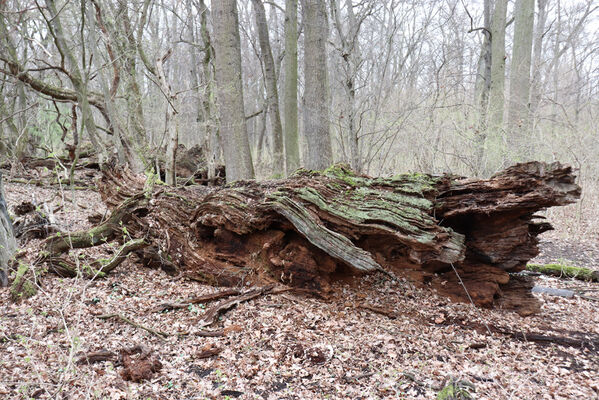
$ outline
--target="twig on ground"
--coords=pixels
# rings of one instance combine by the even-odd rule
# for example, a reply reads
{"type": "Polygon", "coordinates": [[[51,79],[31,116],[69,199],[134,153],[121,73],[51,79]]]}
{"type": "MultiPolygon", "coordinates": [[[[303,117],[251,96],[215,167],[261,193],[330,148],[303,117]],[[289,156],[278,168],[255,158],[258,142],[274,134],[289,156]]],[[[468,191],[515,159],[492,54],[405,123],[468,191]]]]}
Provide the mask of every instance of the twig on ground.
{"type": "Polygon", "coordinates": [[[153,329],[137,323],[133,321],[127,317],[121,314],[114,313],[112,314],[108,314],[98,315],[97,318],[105,320],[113,318],[117,318],[133,326],[146,331],[158,337],[162,340],[166,340],[167,337],[170,336],[169,334],[164,332],[155,330],[153,329]]]}
{"type": "MultiPolygon", "coordinates": [[[[211,325],[217,321],[219,316],[242,302],[248,301],[262,295],[273,293],[274,285],[269,285],[264,287],[249,291],[233,298],[228,299],[216,305],[207,311],[204,317],[200,323],[202,327],[211,325]]],[[[288,291],[291,289],[286,288],[281,291],[288,291]]],[[[277,293],[282,292],[277,290],[277,293]]]]}
{"type": "Polygon", "coordinates": [[[156,312],[160,312],[171,309],[176,309],[187,308],[189,305],[194,304],[205,303],[227,297],[240,294],[240,291],[236,289],[229,289],[222,291],[200,296],[187,299],[182,302],[163,303],[150,311],[156,312]]]}
{"type": "Polygon", "coordinates": [[[111,361],[115,359],[117,355],[115,353],[105,350],[101,350],[96,352],[92,352],[82,355],[75,363],[79,365],[86,364],[90,364],[103,361],[111,361]]]}

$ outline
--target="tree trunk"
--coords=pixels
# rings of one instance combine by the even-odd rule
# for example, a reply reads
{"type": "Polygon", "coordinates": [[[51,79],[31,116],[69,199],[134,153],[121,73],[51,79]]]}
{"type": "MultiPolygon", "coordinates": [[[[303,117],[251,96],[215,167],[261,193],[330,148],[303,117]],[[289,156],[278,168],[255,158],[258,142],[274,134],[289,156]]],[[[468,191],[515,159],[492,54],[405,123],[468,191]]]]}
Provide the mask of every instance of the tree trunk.
{"type": "Polygon", "coordinates": [[[297,49],[298,32],[297,31],[297,0],[286,0],[285,17],[285,78],[284,113],[285,129],[284,133],[285,141],[285,150],[286,172],[287,176],[297,169],[300,165],[298,130],[298,105],[297,101],[298,87],[298,72],[297,49]]]}
{"type": "MultiPolygon", "coordinates": [[[[324,295],[332,290],[331,283],[337,276],[350,275],[358,279],[361,274],[378,271],[394,277],[400,276],[423,286],[430,286],[455,300],[466,301],[470,298],[478,305],[516,308],[522,315],[538,311],[538,303],[529,292],[532,285],[508,274],[525,269],[528,260],[538,253],[536,236],[552,227],[546,222],[536,223],[534,212],[548,207],[573,203],[581,193],[569,166],[532,162],[514,166],[487,180],[474,180],[447,176],[435,177],[421,174],[399,175],[392,178],[372,178],[355,174],[344,166],[336,165],[322,172],[304,170],[289,179],[275,182],[247,182],[242,185],[218,189],[202,188],[179,188],[172,192],[155,189],[152,194],[144,192],[146,177],[121,170],[107,170],[99,187],[104,200],[114,213],[128,217],[123,224],[132,237],[145,237],[150,244],[144,253],[148,264],[156,265],[156,259],[148,249],[161,250],[188,277],[218,285],[261,284],[278,281],[293,287],[324,295]]],[[[62,234],[48,250],[51,254],[66,236],[62,234]]],[[[73,234],[72,237],[97,237],[89,234],[73,234]]],[[[115,217],[110,217],[111,224],[120,227],[115,217]]]]}
{"type": "Polygon", "coordinates": [[[515,7],[515,16],[514,39],[510,75],[510,87],[508,117],[508,141],[510,145],[509,154],[511,158],[520,161],[529,156],[525,143],[529,140],[530,114],[530,77],[534,19],[534,0],[517,0],[515,7]]]}
{"type": "Polygon", "coordinates": [[[532,76],[530,102],[531,100],[530,110],[531,116],[534,118],[540,102],[541,92],[541,70],[542,56],[543,40],[546,33],[545,31],[545,27],[547,19],[547,4],[548,0],[538,0],[538,15],[537,22],[535,26],[535,33],[533,55],[532,76]]]}
{"type": "Polygon", "coordinates": [[[54,0],[46,0],[46,6],[52,18],[49,22],[53,32],[53,37],[56,47],[64,56],[68,62],[71,70],[69,76],[76,93],[77,101],[81,111],[82,117],[82,123],[88,133],[91,142],[98,151],[98,158],[101,165],[106,157],[107,152],[105,147],[102,143],[97,132],[97,129],[89,101],[87,79],[83,74],[67,43],[60,16],[57,11],[54,0]]]}
{"type": "Polygon", "coordinates": [[[222,147],[224,151],[225,163],[227,171],[227,181],[231,182],[242,179],[250,179],[254,178],[254,172],[245,122],[242,79],[241,74],[241,65],[240,42],[236,0],[213,1],[212,10],[212,19],[214,32],[215,64],[218,103],[220,107],[220,138],[222,147]]]}
{"type": "Polygon", "coordinates": [[[491,82],[492,50],[491,49],[491,36],[490,32],[491,26],[491,0],[484,0],[484,27],[488,30],[483,30],[483,41],[479,58],[477,72],[475,87],[475,105],[479,111],[477,136],[475,138],[476,149],[475,150],[475,169],[478,176],[484,175],[484,165],[485,147],[488,133],[487,126],[487,114],[489,102],[489,93],[491,82]]]}
{"type": "Polygon", "coordinates": [[[265,10],[262,0],[252,0],[258,33],[262,59],[264,70],[264,79],[266,88],[269,117],[271,126],[273,141],[273,169],[276,174],[283,174],[285,168],[283,144],[283,135],[279,107],[279,100],[275,67],[268,32],[265,10]]]}
{"type": "Polygon", "coordinates": [[[170,49],[163,57],[157,59],[155,68],[161,89],[167,101],[166,108],[166,119],[165,123],[167,127],[167,145],[166,152],[165,181],[167,185],[176,186],[176,170],[177,152],[179,144],[179,135],[178,112],[176,108],[178,106],[177,95],[172,93],[172,90],[167,81],[163,66],[165,61],[171,56],[172,52],[170,49]]]}
{"type": "Polygon", "coordinates": [[[328,78],[326,45],[328,38],[328,25],[325,2],[314,0],[306,0],[304,4],[304,79],[305,83],[303,107],[304,123],[303,127],[307,150],[305,156],[305,166],[310,169],[321,170],[330,166],[333,160],[332,156],[329,118],[330,110],[328,87],[328,78]]]}
{"type": "Polygon", "coordinates": [[[504,93],[505,73],[505,34],[506,28],[507,0],[496,0],[491,26],[491,57],[492,61],[491,68],[491,81],[489,93],[489,123],[486,125],[495,133],[503,128],[504,93]]]}
{"type": "Polygon", "coordinates": [[[8,277],[9,273],[8,264],[16,248],[16,243],[11,220],[9,216],[5,199],[4,189],[2,179],[2,173],[0,173],[0,287],[4,287],[8,286],[8,277]]]}

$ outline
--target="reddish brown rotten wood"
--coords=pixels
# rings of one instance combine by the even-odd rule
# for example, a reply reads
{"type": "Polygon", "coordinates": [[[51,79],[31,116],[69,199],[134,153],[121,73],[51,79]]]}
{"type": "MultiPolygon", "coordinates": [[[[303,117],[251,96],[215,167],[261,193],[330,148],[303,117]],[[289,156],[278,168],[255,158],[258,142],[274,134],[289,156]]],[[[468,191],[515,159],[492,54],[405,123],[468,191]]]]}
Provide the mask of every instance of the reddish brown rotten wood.
{"type": "Polygon", "coordinates": [[[571,168],[557,163],[550,164],[532,162],[516,165],[487,180],[476,180],[446,176],[436,177],[420,174],[399,175],[391,178],[373,178],[355,174],[344,166],[334,166],[323,172],[301,171],[289,179],[260,182],[241,182],[218,188],[199,186],[172,188],[150,184],[146,178],[118,168],[107,168],[99,185],[104,202],[118,213],[118,204],[135,196],[140,200],[140,211],[128,209],[135,216],[125,224],[130,235],[148,240],[154,253],[181,269],[188,277],[217,285],[261,285],[277,282],[323,295],[331,290],[330,282],[340,275],[358,275],[379,270],[405,277],[424,286],[429,284],[455,300],[467,301],[462,282],[476,303],[483,306],[499,305],[518,309],[523,314],[533,313],[539,307],[525,282],[515,281],[508,273],[523,270],[527,261],[538,253],[536,235],[552,227],[546,222],[536,223],[535,212],[548,207],[572,203],[580,196],[580,189],[575,183],[571,168]]]}

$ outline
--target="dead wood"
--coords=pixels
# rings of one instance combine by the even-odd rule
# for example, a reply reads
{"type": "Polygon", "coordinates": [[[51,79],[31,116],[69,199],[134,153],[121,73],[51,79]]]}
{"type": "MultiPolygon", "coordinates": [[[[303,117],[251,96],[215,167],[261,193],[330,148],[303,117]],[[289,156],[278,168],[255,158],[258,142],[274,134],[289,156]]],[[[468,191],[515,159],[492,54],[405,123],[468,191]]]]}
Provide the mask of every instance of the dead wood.
{"type": "Polygon", "coordinates": [[[169,335],[169,334],[161,331],[155,330],[146,326],[140,324],[133,321],[127,317],[121,314],[114,313],[112,314],[108,314],[98,315],[97,318],[105,320],[109,319],[114,318],[118,319],[130,325],[135,327],[146,331],[156,336],[162,340],[165,340],[169,335]]]}
{"type": "Polygon", "coordinates": [[[119,362],[123,365],[123,369],[121,372],[121,377],[125,380],[136,382],[139,382],[150,379],[158,372],[162,369],[162,364],[156,357],[151,356],[151,350],[141,344],[130,349],[122,349],[119,353],[119,362]]]}
{"type": "MultiPolygon", "coordinates": [[[[498,334],[520,341],[534,343],[540,345],[548,345],[555,344],[563,346],[589,350],[597,352],[599,349],[599,335],[591,332],[567,331],[567,335],[557,335],[553,332],[549,331],[543,332],[531,332],[515,331],[509,328],[491,324],[485,324],[474,322],[455,320],[448,320],[438,324],[433,321],[430,322],[439,325],[447,326],[457,324],[459,327],[474,330],[483,335],[494,334],[498,334]]],[[[479,348],[483,346],[476,345],[472,348],[479,348]]]]}
{"type": "Polygon", "coordinates": [[[367,304],[363,303],[359,303],[355,305],[358,308],[370,311],[376,314],[382,315],[390,319],[397,319],[399,314],[395,311],[391,309],[367,304]]]}
{"type": "Polygon", "coordinates": [[[218,321],[219,316],[237,305],[241,303],[272,292],[274,285],[270,285],[268,286],[252,290],[251,290],[238,296],[225,300],[206,311],[199,326],[208,326],[218,321]]]}
{"type": "Polygon", "coordinates": [[[192,304],[196,304],[205,303],[240,294],[240,291],[236,289],[228,289],[223,291],[213,293],[201,296],[190,298],[181,302],[162,303],[162,304],[151,310],[154,312],[161,312],[172,309],[177,309],[186,308],[192,304]]]}
{"type": "Polygon", "coordinates": [[[109,218],[98,226],[86,231],[70,233],[60,233],[47,239],[45,243],[45,251],[52,255],[57,255],[72,249],[92,247],[112,241],[118,235],[124,235],[125,233],[123,226],[129,222],[135,215],[134,211],[139,213],[145,198],[142,192],[126,200],[112,212],[109,218]]]}
{"type": "Polygon", "coordinates": [[[222,348],[219,347],[215,344],[211,343],[203,347],[195,356],[196,358],[200,359],[209,358],[213,356],[217,355],[222,352],[222,348]]]}
{"type": "Polygon", "coordinates": [[[103,350],[88,353],[81,356],[76,362],[77,365],[92,364],[97,362],[108,361],[113,361],[117,359],[117,354],[103,349],[103,350]]]}
{"type": "Polygon", "coordinates": [[[473,301],[479,306],[513,308],[525,316],[539,310],[539,302],[530,294],[531,282],[510,277],[510,273],[524,270],[527,261],[538,253],[537,235],[552,227],[547,221],[538,222],[535,212],[551,206],[570,204],[580,196],[580,189],[575,183],[571,168],[557,163],[530,162],[513,166],[489,179],[477,180],[445,175],[404,174],[388,178],[373,178],[355,174],[345,166],[337,165],[323,171],[300,171],[289,179],[260,182],[240,182],[220,188],[201,186],[170,188],[155,185],[156,179],[113,166],[106,168],[98,185],[103,200],[113,213],[107,220],[91,231],[47,239],[46,250],[54,255],[72,248],[96,245],[119,237],[124,229],[134,238],[144,238],[150,245],[137,253],[145,264],[162,268],[208,284],[228,286],[282,283],[292,288],[326,296],[331,290],[330,284],[336,277],[380,271],[431,287],[457,301],[473,301]]]}

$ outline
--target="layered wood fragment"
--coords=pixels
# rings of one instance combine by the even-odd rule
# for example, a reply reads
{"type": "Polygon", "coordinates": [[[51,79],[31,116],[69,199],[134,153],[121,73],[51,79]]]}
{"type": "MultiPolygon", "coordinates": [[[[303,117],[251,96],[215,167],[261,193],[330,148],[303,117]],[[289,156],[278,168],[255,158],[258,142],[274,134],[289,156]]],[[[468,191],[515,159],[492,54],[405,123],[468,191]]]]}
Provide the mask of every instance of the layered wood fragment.
{"type": "Polygon", "coordinates": [[[357,175],[344,166],[337,165],[321,172],[300,170],[290,179],[259,182],[240,182],[220,188],[195,187],[175,188],[154,184],[151,178],[136,176],[125,170],[114,168],[107,170],[99,186],[107,206],[114,208],[132,198],[138,198],[143,212],[134,211],[125,224],[129,233],[135,237],[143,237],[151,244],[139,255],[147,259],[149,252],[153,254],[153,264],[159,258],[177,266],[190,278],[217,285],[265,284],[278,282],[324,295],[331,290],[330,283],[339,275],[356,275],[381,270],[435,287],[441,292],[457,300],[467,300],[466,288],[476,304],[487,306],[501,303],[500,297],[508,300],[503,305],[519,308],[524,314],[536,311],[537,304],[521,282],[514,285],[509,274],[523,269],[527,261],[538,253],[536,235],[551,227],[547,222],[536,224],[534,213],[546,207],[571,203],[580,196],[580,188],[575,184],[571,169],[560,165],[533,162],[514,166],[486,181],[443,176],[437,177],[421,174],[408,174],[387,178],[373,178],[357,175]],[[517,297],[507,295],[513,285],[517,297]]]}

